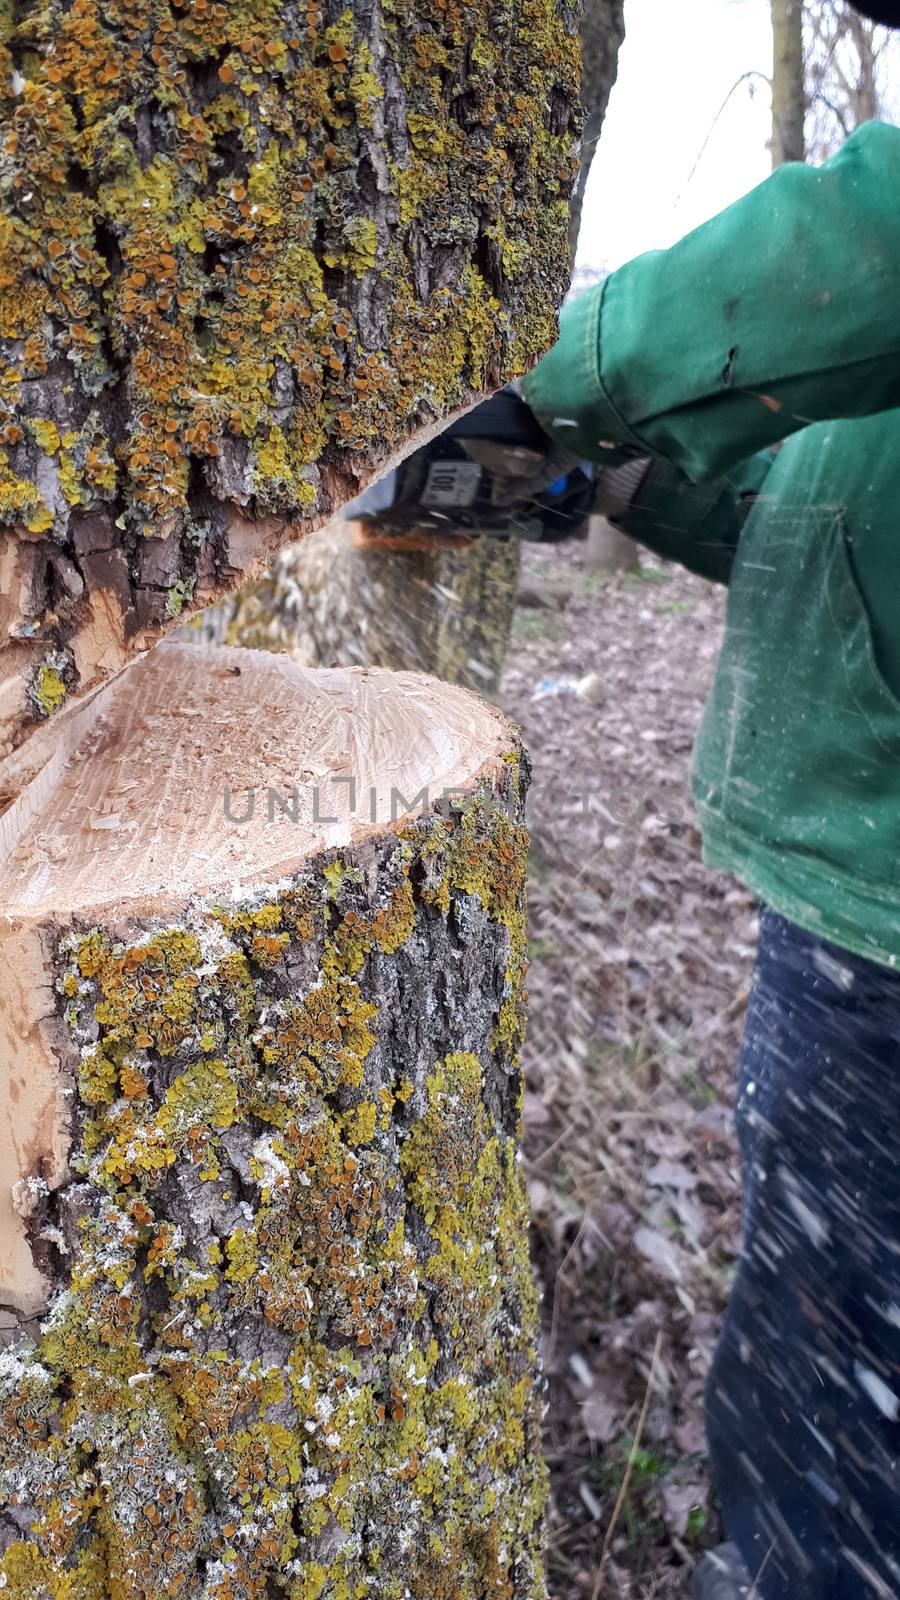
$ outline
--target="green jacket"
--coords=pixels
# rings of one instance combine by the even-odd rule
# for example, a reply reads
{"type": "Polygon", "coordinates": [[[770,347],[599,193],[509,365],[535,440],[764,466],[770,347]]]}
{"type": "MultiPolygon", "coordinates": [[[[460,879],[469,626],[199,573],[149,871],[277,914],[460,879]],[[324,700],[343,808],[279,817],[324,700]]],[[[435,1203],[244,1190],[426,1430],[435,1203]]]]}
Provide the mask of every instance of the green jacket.
{"type": "Polygon", "coordinates": [[[695,750],[693,784],[709,863],[732,870],[783,915],[843,947],[892,966],[900,963],[900,128],[867,123],[824,168],[790,165],[671,249],[639,257],[565,309],[559,343],[526,380],[526,397],[547,431],[568,448],[594,461],[615,463],[624,444],[657,458],[638,501],[620,524],[655,549],[729,585],[725,642],[695,750]]]}

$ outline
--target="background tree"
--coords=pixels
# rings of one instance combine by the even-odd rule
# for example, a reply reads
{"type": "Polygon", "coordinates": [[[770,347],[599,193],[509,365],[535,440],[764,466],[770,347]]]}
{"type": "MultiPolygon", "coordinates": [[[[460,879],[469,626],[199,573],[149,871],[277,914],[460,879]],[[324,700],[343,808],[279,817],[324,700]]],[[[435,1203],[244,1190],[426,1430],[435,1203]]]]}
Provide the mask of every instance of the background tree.
{"type": "Polygon", "coordinates": [[[581,100],[584,112],[580,163],[572,201],[570,221],[570,247],[573,267],[577,250],[585,190],[594,153],[601,134],[611,92],[617,77],[619,51],[625,35],[624,0],[586,0],[580,28],[582,56],[581,100]]]}
{"type": "Polygon", "coordinates": [[[773,31],[773,63],[772,86],[773,120],[772,154],[774,167],[788,160],[825,161],[860,124],[874,118],[894,119],[900,110],[897,85],[900,68],[900,47],[894,33],[865,19],[845,0],[771,0],[773,31]]]}
{"type": "Polygon", "coordinates": [[[772,100],[772,154],[773,168],[789,161],[804,161],[806,152],[805,138],[806,92],[803,34],[803,0],[771,0],[773,39],[772,100]]]}
{"type": "MultiPolygon", "coordinates": [[[[603,5],[597,0],[588,0],[581,23],[582,57],[582,100],[585,112],[581,159],[573,200],[570,228],[570,242],[574,264],[582,215],[584,199],[592,158],[601,134],[610,95],[616,80],[619,50],[625,35],[624,2],[603,5]]],[[[633,570],[639,565],[639,551],[635,542],[613,527],[604,516],[595,513],[590,517],[585,557],[588,570],[611,573],[633,570]]]]}

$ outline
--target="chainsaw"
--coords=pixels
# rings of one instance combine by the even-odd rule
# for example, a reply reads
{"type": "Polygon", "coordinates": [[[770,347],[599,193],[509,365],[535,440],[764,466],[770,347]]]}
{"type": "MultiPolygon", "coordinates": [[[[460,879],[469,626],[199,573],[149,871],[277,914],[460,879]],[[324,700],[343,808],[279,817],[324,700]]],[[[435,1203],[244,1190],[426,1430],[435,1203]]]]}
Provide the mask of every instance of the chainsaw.
{"type": "Polygon", "coordinates": [[[478,536],[552,543],[585,537],[594,491],[591,467],[560,455],[527,406],[511,389],[505,389],[460,419],[363,494],[347,509],[364,542],[411,549],[443,540],[468,542],[478,536]]]}

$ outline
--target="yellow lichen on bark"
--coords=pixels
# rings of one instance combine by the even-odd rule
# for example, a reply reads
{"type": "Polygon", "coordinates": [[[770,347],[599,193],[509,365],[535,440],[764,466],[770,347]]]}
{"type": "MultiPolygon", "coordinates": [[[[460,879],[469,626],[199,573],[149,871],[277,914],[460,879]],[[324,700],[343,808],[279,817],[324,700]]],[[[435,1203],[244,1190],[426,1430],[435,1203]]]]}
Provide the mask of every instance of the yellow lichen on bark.
{"type": "Polygon", "coordinates": [[[0,105],[3,175],[0,221],[0,517],[34,535],[66,535],[72,512],[110,504],[128,531],[160,534],[204,516],[188,477],[193,463],[212,496],[301,520],[317,503],[321,459],[402,438],[423,401],[438,414],[528,364],[551,342],[566,271],[567,205],[573,176],[578,49],[574,18],[549,0],[387,0],[376,10],[315,1],[297,7],[265,0],[99,0],[29,0],[0,11],[0,105]]]}

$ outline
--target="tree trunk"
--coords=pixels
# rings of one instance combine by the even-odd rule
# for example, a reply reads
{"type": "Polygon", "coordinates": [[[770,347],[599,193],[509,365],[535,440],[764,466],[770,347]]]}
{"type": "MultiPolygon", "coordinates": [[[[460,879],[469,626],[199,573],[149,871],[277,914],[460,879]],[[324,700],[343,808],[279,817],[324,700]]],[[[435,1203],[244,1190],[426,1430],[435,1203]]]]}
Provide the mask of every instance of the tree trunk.
{"type": "Polygon", "coordinates": [[[611,91],[617,76],[618,54],[625,35],[624,0],[586,0],[581,25],[582,70],[581,97],[584,113],[581,156],[570,213],[570,255],[574,266],[586,186],[591,164],[600,136],[611,91]]]}
{"type": "Polygon", "coordinates": [[[487,694],[496,693],[503,672],[517,600],[521,562],[521,541],[515,537],[505,540],[482,536],[456,552],[444,555],[433,579],[435,589],[446,594],[446,605],[440,618],[433,672],[446,682],[463,684],[487,694]]]}
{"type": "Polygon", "coordinates": [[[423,672],[488,693],[495,692],[502,672],[516,600],[520,559],[520,542],[484,536],[472,539],[424,538],[369,543],[360,524],[338,522],[279,555],[261,584],[221,606],[200,628],[204,640],[288,652],[304,667],[370,665],[423,672]]]}
{"type": "Polygon", "coordinates": [[[773,117],[772,156],[774,169],[788,161],[804,161],[806,152],[805,137],[806,95],[803,38],[803,0],[770,0],[773,30],[773,65],[772,88],[773,117]]]}
{"type": "Polygon", "coordinates": [[[319,525],[445,421],[529,366],[556,338],[556,313],[568,281],[568,206],[577,163],[577,10],[570,0],[500,0],[464,6],[436,0],[311,0],[302,11],[268,0],[238,5],[32,0],[12,8],[0,50],[0,106],[6,167],[0,215],[0,739],[0,787],[14,795],[30,768],[8,757],[51,718],[56,723],[182,616],[262,573],[278,546],[319,525]]]}
{"type": "Polygon", "coordinates": [[[527,1253],[527,1205],[517,1152],[524,967],[522,765],[514,734],[502,717],[463,690],[375,671],[308,673],[273,655],[167,644],[150,653],[69,720],[55,759],[6,815],[0,962],[5,998],[0,1134],[5,1181],[0,1223],[0,1316],[11,1346],[0,1361],[0,1585],[11,1600],[273,1600],[347,1600],[351,1596],[532,1600],[544,1593],[540,1564],[544,1472],[540,1460],[535,1297],[527,1253]]]}
{"type": "Polygon", "coordinates": [[[639,547],[634,540],[614,526],[605,516],[595,514],[590,517],[584,562],[585,567],[588,571],[615,573],[633,571],[640,566],[639,547]]]}

